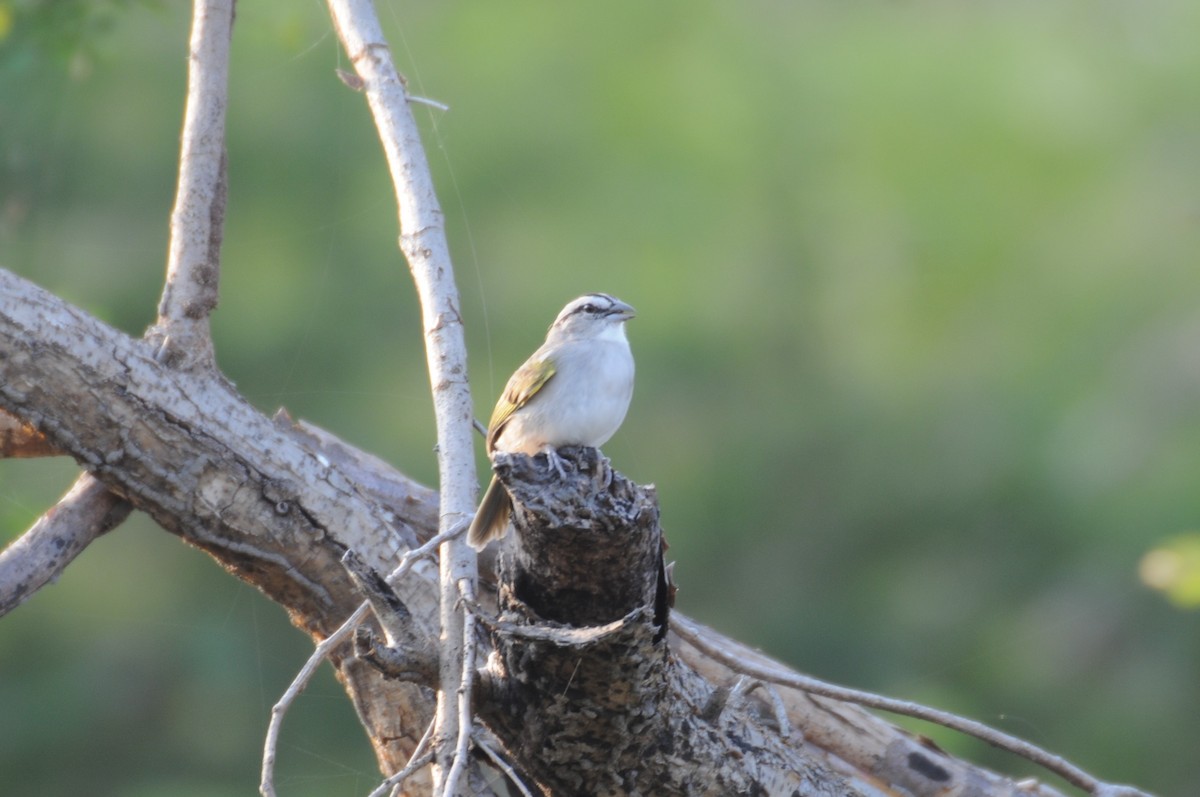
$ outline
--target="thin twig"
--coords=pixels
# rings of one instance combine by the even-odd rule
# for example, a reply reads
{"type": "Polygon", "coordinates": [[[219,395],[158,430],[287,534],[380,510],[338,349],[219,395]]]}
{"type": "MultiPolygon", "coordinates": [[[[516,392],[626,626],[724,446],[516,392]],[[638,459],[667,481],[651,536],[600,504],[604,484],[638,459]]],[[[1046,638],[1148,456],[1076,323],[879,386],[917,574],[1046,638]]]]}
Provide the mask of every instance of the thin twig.
{"type": "Polygon", "coordinates": [[[297,697],[306,687],[318,668],[325,659],[354,629],[366,616],[371,606],[365,600],[331,635],[319,643],[280,699],[273,707],[265,739],[260,786],[260,793],[265,797],[276,797],[273,778],[279,736],[285,714],[297,697]]]}
{"type": "Polygon", "coordinates": [[[463,533],[469,525],[472,518],[468,517],[440,532],[419,547],[406,552],[397,568],[386,579],[392,584],[398,579],[402,568],[407,571],[406,560],[414,560],[431,555],[437,551],[443,543],[463,533]]]}
{"type": "Polygon", "coordinates": [[[928,721],[977,738],[991,745],[1027,759],[1060,776],[1073,785],[1097,796],[1148,797],[1132,787],[1106,784],[1063,758],[1023,740],[972,720],[914,703],[840,686],[782,669],[750,662],[732,655],[707,641],[690,619],[677,615],[672,620],[672,630],[681,638],[702,652],[735,671],[768,682],[829,698],[928,721]]]}
{"type": "Polygon", "coordinates": [[[772,684],[763,684],[763,687],[766,692],[771,703],[779,730],[780,735],[786,738],[792,737],[793,729],[789,718],[787,715],[786,708],[779,690],[772,684]]]}
{"type": "Polygon", "coordinates": [[[450,106],[437,100],[414,95],[409,95],[408,100],[411,103],[424,105],[446,113],[450,110],[450,106]]]}
{"type": "MultiPolygon", "coordinates": [[[[474,416],[467,378],[467,359],[460,305],[444,227],[444,221],[405,86],[397,72],[372,3],[368,0],[327,0],[337,32],[362,85],[382,143],[397,198],[401,248],[407,260],[421,303],[427,362],[434,404],[438,446],[440,526],[443,530],[472,515],[477,487],[470,419],[474,416]]],[[[466,676],[465,627],[471,625],[459,600],[459,583],[476,580],[476,557],[465,541],[452,536],[442,545],[439,557],[440,668],[435,733],[434,794],[441,795],[458,746],[460,710],[454,695],[466,676]]]]}
{"type": "MultiPolygon", "coordinates": [[[[261,770],[260,793],[265,797],[275,797],[276,793],[273,780],[279,736],[286,713],[309,682],[321,664],[333,650],[346,640],[370,610],[370,602],[364,601],[333,633],[319,643],[279,700],[272,708],[269,724],[264,743],[263,761],[261,770]]],[[[469,524],[469,519],[437,535],[422,545],[405,553],[396,567],[385,579],[390,583],[396,583],[419,560],[434,553],[439,545],[446,539],[464,531],[469,524]]]]}
{"type": "MultiPolygon", "coordinates": [[[[478,640],[475,631],[475,612],[464,611],[463,634],[463,657],[460,681],[456,695],[457,707],[458,732],[452,764],[445,781],[444,794],[448,796],[458,794],[458,786],[469,760],[468,753],[474,724],[471,700],[473,693],[478,640]]],[[[474,581],[470,579],[463,579],[458,584],[460,598],[464,604],[475,604],[474,581]]]]}

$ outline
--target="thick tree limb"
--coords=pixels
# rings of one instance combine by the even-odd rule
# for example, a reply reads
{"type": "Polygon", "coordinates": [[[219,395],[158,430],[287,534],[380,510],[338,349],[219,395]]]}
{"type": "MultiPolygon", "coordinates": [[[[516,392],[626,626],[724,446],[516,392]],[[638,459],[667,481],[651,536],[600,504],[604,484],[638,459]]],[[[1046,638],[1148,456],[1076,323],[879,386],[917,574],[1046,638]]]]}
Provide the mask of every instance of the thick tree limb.
{"type": "MultiPolygon", "coordinates": [[[[146,343],[128,338],[21,278],[0,269],[0,407],[29,420],[55,444],[169,530],[209,552],[237,576],[253,584],[287,609],[294,623],[319,640],[336,628],[362,601],[338,560],[348,547],[362,552],[372,567],[386,571],[402,550],[420,543],[414,527],[428,519],[427,489],[411,487],[411,500],[383,506],[339,471],[336,453],[321,448],[307,435],[294,435],[257,412],[219,376],[203,371],[182,371],[164,366],[146,343]]],[[[388,681],[351,657],[348,646],[333,659],[367,728],[384,771],[393,773],[403,767],[432,713],[419,687],[388,681]]],[[[417,562],[410,578],[397,585],[402,597],[431,635],[436,627],[432,567],[417,562]]],[[[390,475],[398,494],[408,482],[393,472],[375,477],[378,482],[390,475]]]]}
{"type": "MultiPolygon", "coordinates": [[[[421,300],[429,375],[432,386],[437,429],[441,516],[440,529],[447,529],[473,513],[477,484],[471,433],[473,413],[468,384],[466,349],[458,296],[444,230],[444,221],[404,84],[397,73],[370,0],[328,0],[338,35],[360,79],[378,130],[398,201],[401,248],[407,260],[421,300]]],[[[475,593],[476,557],[460,537],[448,539],[440,550],[440,674],[434,740],[436,794],[454,795],[467,762],[465,752],[471,731],[470,704],[475,632],[472,617],[462,609],[458,596],[475,593]]]]}

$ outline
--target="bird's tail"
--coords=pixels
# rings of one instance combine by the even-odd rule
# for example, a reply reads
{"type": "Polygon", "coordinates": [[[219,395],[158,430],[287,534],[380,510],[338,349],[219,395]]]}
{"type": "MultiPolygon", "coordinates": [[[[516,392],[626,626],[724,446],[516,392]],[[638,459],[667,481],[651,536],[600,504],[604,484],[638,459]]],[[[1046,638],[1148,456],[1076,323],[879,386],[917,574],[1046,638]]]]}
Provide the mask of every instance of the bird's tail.
{"type": "Polygon", "coordinates": [[[511,510],[511,498],[503,486],[494,475],[481,501],[468,533],[467,541],[475,550],[482,550],[490,541],[503,537],[506,532],[511,510]]]}

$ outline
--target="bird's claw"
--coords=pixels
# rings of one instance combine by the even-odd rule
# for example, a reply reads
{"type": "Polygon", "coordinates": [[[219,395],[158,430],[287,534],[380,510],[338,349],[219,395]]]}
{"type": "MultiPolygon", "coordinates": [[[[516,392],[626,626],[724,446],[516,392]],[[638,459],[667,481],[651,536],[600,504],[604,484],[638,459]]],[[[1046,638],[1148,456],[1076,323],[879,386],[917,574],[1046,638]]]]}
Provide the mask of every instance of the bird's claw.
{"type": "Polygon", "coordinates": [[[548,447],[545,451],[550,466],[558,475],[562,479],[566,480],[566,472],[562,458],[558,454],[556,450],[552,447],[548,447]]]}

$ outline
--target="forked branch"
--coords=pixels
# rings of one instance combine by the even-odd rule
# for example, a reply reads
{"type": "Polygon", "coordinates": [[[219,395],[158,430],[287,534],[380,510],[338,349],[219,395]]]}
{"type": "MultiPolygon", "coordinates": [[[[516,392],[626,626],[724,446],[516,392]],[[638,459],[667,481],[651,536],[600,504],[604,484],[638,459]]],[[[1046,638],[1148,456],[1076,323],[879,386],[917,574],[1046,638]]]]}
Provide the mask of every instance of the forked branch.
{"type": "MultiPolygon", "coordinates": [[[[226,197],[225,120],[227,101],[228,67],[234,0],[198,0],[194,3],[185,116],[181,142],[176,200],[171,219],[167,272],[156,324],[145,335],[157,349],[160,362],[179,367],[210,367],[214,359],[208,318],[217,301],[220,249],[226,197]]],[[[85,472],[59,503],[41,516],[25,534],[0,554],[0,616],[52,581],[99,535],[122,523],[133,508],[85,472]]],[[[37,428],[0,412],[0,447],[8,450],[7,456],[48,456],[62,453],[37,428]]]]}

